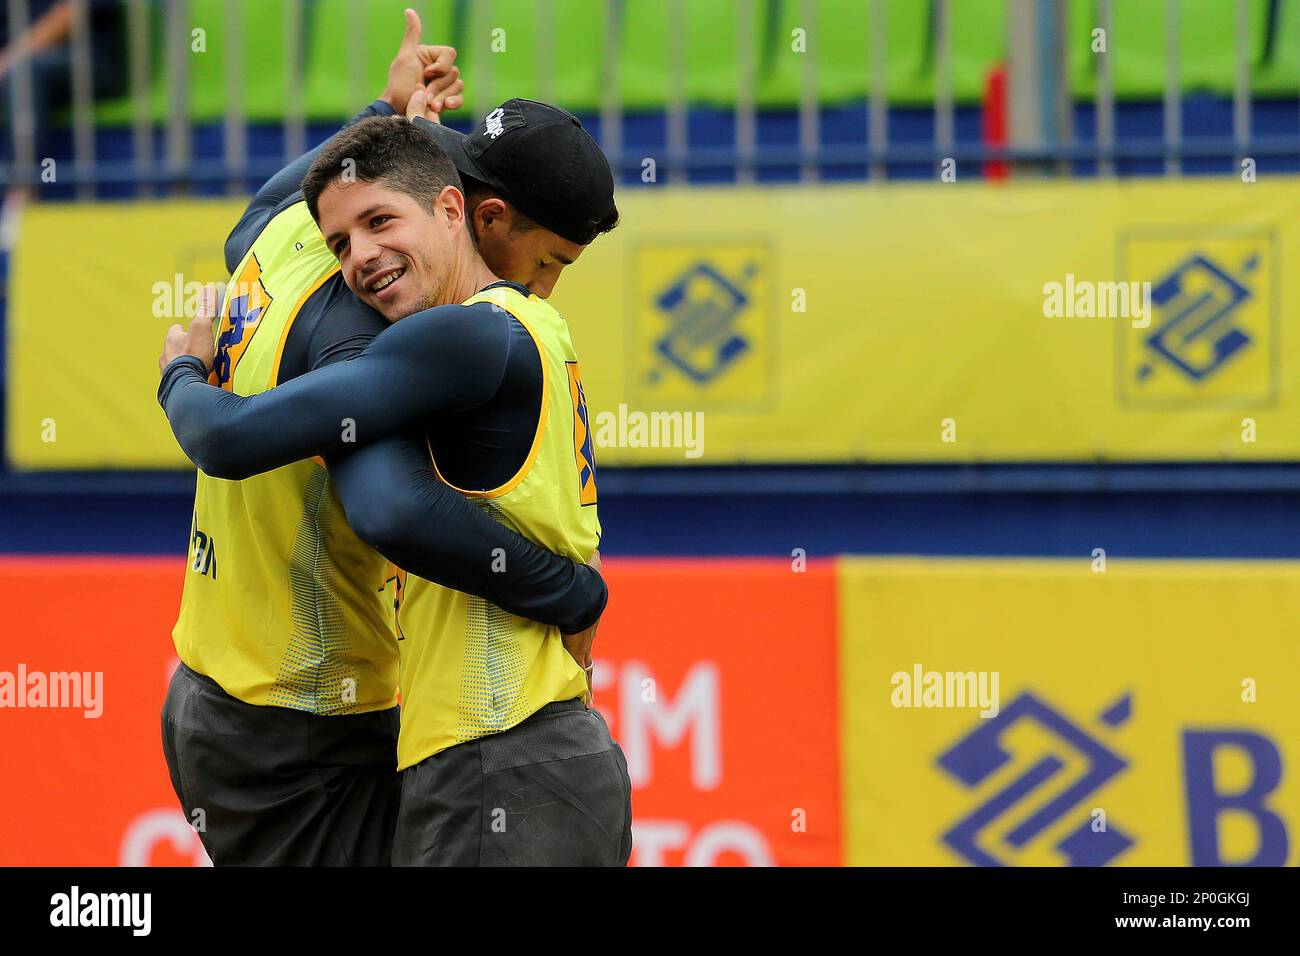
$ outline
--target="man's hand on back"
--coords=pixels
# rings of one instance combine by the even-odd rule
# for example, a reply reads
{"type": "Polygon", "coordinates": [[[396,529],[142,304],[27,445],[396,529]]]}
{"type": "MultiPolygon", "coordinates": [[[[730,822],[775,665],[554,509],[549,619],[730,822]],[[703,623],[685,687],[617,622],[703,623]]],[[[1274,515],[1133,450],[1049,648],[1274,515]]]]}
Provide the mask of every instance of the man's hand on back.
{"type": "MultiPolygon", "coordinates": [[[[593,706],[592,679],[594,664],[592,656],[592,648],[599,622],[599,620],[588,628],[575,634],[562,635],[562,641],[565,648],[586,673],[587,691],[583,698],[583,702],[589,708],[593,706]]],[[[588,564],[599,571],[600,567],[600,558],[598,549],[593,554],[588,564]]]]}
{"type": "Polygon", "coordinates": [[[205,286],[202,291],[195,319],[191,323],[188,333],[178,324],[171,326],[166,335],[162,354],[159,360],[160,373],[164,372],[173,360],[183,355],[192,355],[202,360],[207,370],[211,371],[215,355],[215,345],[213,329],[213,321],[217,313],[218,291],[215,286],[205,286]]]}
{"type": "Polygon", "coordinates": [[[427,97],[427,109],[435,115],[445,109],[454,110],[463,105],[463,85],[458,68],[453,65],[458,52],[452,47],[419,44],[422,27],[418,13],[408,8],[405,12],[406,30],[396,55],[389,68],[388,85],[380,98],[389,104],[400,115],[405,114],[411,97],[416,90],[423,89],[427,97]]]}

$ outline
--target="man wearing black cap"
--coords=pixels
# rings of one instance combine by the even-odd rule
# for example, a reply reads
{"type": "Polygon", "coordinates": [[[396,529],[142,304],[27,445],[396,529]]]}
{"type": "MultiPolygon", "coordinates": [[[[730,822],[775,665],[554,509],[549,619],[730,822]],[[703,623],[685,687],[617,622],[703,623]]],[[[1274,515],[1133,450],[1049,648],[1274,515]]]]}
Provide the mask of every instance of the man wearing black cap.
{"type": "MultiPolygon", "coordinates": [[[[320,454],[348,486],[374,488],[375,496],[343,497],[353,528],[396,561],[429,546],[430,529],[412,523],[400,501],[402,476],[369,454],[413,430],[428,452],[420,466],[535,543],[581,562],[592,559],[599,541],[595,464],[577,357],[563,318],[520,282],[497,280],[476,249],[456,168],[425,130],[397,119],[365,119],[324,146],[303,181],[303,194],[350,291],[394,324],[353,360],[303,375],[270,391],[243,397],[206,385],[213,337],[202,324],[168,334],[160,399],[180,443],[205,472],[239,479],[320,454]]],[[[588,699],[592,627],[577,639],[413,575],[403,577],[398,623],[403,709],[397,757],[404,778],[393,862],[426,865],[621,865],[631,853],[630,782],[624,756],[588,699]]],[[[537,103],[496,111],[466,140],[462,157],[507,195],[478,204],[478,241],[503,245],[523,233],[545,248],[533,278],[549,292],[560,270],[584,243],[617,222],[609,165],[575,119],[537,103]]],[[[419,92],[409,112],[421,113],[419,92]]]]}
{"type": "Polygon", "coordinates": [[[613,201],[613,181],[609,165],[576,117],[556,107],[525,99],[510,99],[490,112],[468,136],[420,117],[413,122],[436,141],[453,160],[462,178],[471,228],[482,257],[498,276],[511,278],[542,298],[548,298],[563,268],[574,263],[588,243],[617,224],[618,214],[613,201]]]}

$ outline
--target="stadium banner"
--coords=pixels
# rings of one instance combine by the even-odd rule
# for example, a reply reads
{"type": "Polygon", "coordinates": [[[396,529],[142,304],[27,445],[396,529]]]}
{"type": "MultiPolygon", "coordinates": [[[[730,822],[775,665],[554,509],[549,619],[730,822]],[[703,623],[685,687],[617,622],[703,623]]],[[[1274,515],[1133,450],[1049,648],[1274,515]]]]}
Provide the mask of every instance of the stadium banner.
{"type": "MultiPolygon", "coordinates": [[[[553,301],[570,321],[582,364],[597,458],[602,464],[1166,460],[1300,460],[1300,399],[1285,384],[1300,374],[1300,295],[1285,279],[1300,272],[1300,179],[965,183],[955,183],[687,188],[659,185],[621,191],[622,225],[593,244],[564,276],[553,301]]],[[[165,328],[181,315],[199,281],[221,277],[221,245],[241,206],[231,202],[33,206],[24,216],[14,261],[10,350],[9,456],[18,467],[171,467],[182,461],[153,402],[155,363],[165,328]]]]}
{"type": "Polygon", "coordinates": [[[1300,562],[1110,561],[1098,555],[1076,561],[1021,560],[841,559],[839,585],[845,860],[850,865],[1280,865],[1300,863],[1300,714],[1293,689],[1300,680],[1300,562]]]}
{"type": "MultiPolygon", "coordinates": [[[[625,751],[633,784],[634,865],[836,865],[842,858],[835,654],[835,571],[833,561],[695,560],[608,560],[603,569],[613,595],[596,640],[595,701],[625,751]],[[664,594],[674,595],[670,616],[665,614],[664,594]]],[[[184,559],[176,558],[0,558],[0,605],[7,609],[0,637],[0,749],[10,770],[0,791],[0,865],[204,865],[207,857],[172,793],[161,748],[160,713],[175,659],[169,635],[179,604],[184,559]]]]}
{"type": "Polygon", "coordinates": [[[35,204],[24,213],[11,263],[8,327],[8,387],[7,448],[10,464],[21,469],[177,468],[188,466],[156,401],[163,338],[171,324],[190,324],[202,283],[226,281],[222,244],[246,205],[241,201],[35,204]]]}
{"type": "Polygon", "coordinates": [[[0,866],[86,866],[205,865],[208,860],[196,833],[190,827],[172,790],[161,746],[161,708],[176,660],[169,635],[179,607],[184,559],[176,558],[0,558],[0,605],[5,609],[0,641],[0,748],[6,759],[6,782],[0,789],[0,866]]]}
{"type": "Polygon", "coordinates": [[[834,561],[797,560],[613,559],[607,562],[610,599],[596,642],[595,701],[625,751],[633,784],[634,865],[839,865],[842,846],[840,807],[834,561]]]}

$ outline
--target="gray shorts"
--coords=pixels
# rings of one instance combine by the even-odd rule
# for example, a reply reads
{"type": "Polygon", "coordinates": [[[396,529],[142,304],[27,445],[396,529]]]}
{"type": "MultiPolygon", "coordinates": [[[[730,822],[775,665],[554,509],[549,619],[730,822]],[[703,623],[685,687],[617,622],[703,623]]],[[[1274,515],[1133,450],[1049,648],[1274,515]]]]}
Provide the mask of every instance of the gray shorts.
{"type": "Polygon", "coordinates": [[[587,709],[579,699],[549,704],[512,729],[448,748],[403,771],[401,803],[393,849],[394,866],[626,866],[631,850],[631,784],[624,755],[598,711],[587,709]]]}
{"type": "Polygon", "coordinates": [[[296,866],[389,865],[401,784],[395,768],[399,708],[353,715],[322,716],[284,708],[248,704],[227,694],[216,682],[181,664],[173,676],[162,713],[163,747],[174,790],[187,819],[200,830],[203,845],[215,865],[263,865],[296,866]]]}

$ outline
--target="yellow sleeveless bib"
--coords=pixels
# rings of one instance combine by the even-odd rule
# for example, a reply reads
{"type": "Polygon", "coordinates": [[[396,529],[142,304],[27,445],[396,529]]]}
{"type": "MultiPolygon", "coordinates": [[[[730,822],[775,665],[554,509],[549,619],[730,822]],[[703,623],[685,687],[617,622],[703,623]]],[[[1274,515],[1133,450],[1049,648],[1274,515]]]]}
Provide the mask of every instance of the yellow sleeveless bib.
{"type": "MultiPolygon", "coordinates": [[[[401,669],[402,717],[398,751],[400,770],[449,747],[512,727],[548,703],[580,696],[586,689],[584,672],[562,646],[559,630],[509,614],[488,602],[405,574],[398,623],[401,669]]],[[[498,489],[463,492],[501,522],[539,545],[585,563],[599,544],[595,466],[586,402],[580,382],[577,358],[564,318],[544,301],[503,286],[483,291],[465,303],[490,302],[514,315],[531,334],[542,360],[544,375],[542,409],[529,457],[516,475],[498,489]]]]}
{"type": "MultiPolygon", "coordinates": [[[[181,608],[172,636],[180,659],[243,701],[325,714],[357,713],[393,707],[398,668],[397,645],[391,628],[392,598],[385,594],[389,564],[353,534],[324,467],[308,460],[242,481],[225,481],[198,473],[190,555],[181,608]]],[[[239,395],[251,395],[274,387],[286,338],[303,305],[339,268],[302,202],[283,210],[264,228],[228,285],[217,327],[218,354],[210,381],[239,395]]]]}

